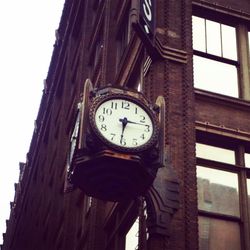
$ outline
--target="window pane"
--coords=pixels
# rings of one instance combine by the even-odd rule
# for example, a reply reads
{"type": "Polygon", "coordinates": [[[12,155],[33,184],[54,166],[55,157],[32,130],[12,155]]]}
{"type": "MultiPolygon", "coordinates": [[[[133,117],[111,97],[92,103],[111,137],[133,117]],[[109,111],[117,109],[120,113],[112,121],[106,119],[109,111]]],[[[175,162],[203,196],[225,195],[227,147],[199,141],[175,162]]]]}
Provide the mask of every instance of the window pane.
{"type": "Polygon", "coordinates": [[[237,51],[236,38],[236,34],[235,29],[236,28],[225,25],[222,25],[222,50],[223,56],[224,58],[228,58],[233,60],[237,60],[237,51]]]}
{"type": "Polygon", "coordinates": [[[240,244],[240,229],[239,224],[235,222],[227,221],[199,216],[199,249],[202,250],[239,250],[241,249],[240,244]]]}
{"type": "Polygon", "coordinates": [[[205,19],[193,16],[193,49],[201,51],[206,52],[206,48],[205,33],[205,19]]]}
{"type": "Polygon", "coordinates": [[[206,20],[207,36],[207,52],[214,55],[221,56],[221,36],[220,27],[220,23],[214,22],[215,21],[206,20]]]}
{"type": "MultiPolygon", "coordinates": [[[[248,199],[248,204],[249,214],[250,212],[250,179],[247,179],[247,185],[248,199]]],[[[250,221],[249,222],[250,224],[250,221]]]]}
{"type": "Polygon", "coordinates": [[[237,174],[209,168],[197,166],[197,172],[198,204],[198,208],[206,211],[224,214],[228,215],[239,216],[239,206],[238,183],[238,179],[237,174]]]}
{"type": "Polygon", "coordinates": [[[194,86],[201,89],[217,93],[234,97],[238,97],[238,85],[237,70],[235,66],[220,62],[212,60],[197,56],[194,56],[194,86]]]}
{"type": "Polygon", "coordinates": [[[249,168],[250,168],[250,154],[246,153],[245,153],[244,157],[245,155],[245,166],[249,168]]]}
{"type": "Polygon", "coordinates": [[[248,39],[249,51],[249,55],[250,53],[250,32],[248,32],[248,39]]]}
{"type": "Polygon", "coordinates": [[[132,250],[137,249],[138,244],[138,240],[139,224],[139,216],[128,232],[126,236],[126,245],[125,250],[132,250]]]}
{"type": "Polygon", "coordinates": [[[197,157],[204,158],[209,160],[213,160],[221,162],[223,162],[231,164],[235,164],[235,155],[233,150],[226,149],[199,143],[196,143],[196,153],[197,157]]]}

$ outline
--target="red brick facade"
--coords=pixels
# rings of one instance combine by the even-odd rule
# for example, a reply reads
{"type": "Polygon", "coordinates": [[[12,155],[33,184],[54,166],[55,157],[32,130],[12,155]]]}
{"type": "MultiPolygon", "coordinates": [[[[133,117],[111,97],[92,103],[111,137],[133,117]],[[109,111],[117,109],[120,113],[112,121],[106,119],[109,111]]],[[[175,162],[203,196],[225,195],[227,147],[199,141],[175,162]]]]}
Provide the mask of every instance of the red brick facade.
{"type": "MultiPolygon", "coordinates": [[[[220,21],[236,24],[242,23],[250,32],[250,2],[246,0],[215,1],[205,0],[167,0],[155,0],[156,11],[154,48],[158,51],[154,59],[146,48],[146,43],[140,37],[131,24],[132,16],[140,1],[96,0],[91,1],[79,0],[66,0],[49,69],[31,144],[18,186],[4,238],[3,250],[68,250],[72,249],[105,250],[125,250],[125,236],[138,214],[142,205],[142,199],[121,203],[107,202],[88,197],[79,188],[65,193],[67,170],[67,156],[70,146],[70,140],[76,117],[77,105],[81,98],[84,81],[89,77],[96,88],[107,85],[135,88],[138,78],[143,78],[142,91],[154,103],[159,95],[164,97],[166,106],[165,117],[165,142],[167,150],[167,161],[178,181],[179,189],[179,208],[166,214],[162,223],[167,227],[168,233],[149,233],[148,238],[143,236],[147,227],[145,220],[140,223],[139,250],[158,250],[162,249],[183,250],[192,250],[199,249],[197,183],[195,145],[196,141],[207,142],[211,137],[215,144],[228,146],[242,141],[248,153],[250,146],[250,119],[249,98],[230,98],[194,88],[193,75],[192,15],[204,16],[220,21]],[[120,40],[127,24],[129,25],[129,33],[122,52],[117,52],[122,46],[120,40]],[[127,10],[130,15],[129,21],[125,23],[127,10]],[[141,76],[142,69],[146,72],[141,76]],[[148,61],[149,68],[145,66],[148,61]]],[[[246,249],[250,244],[248,234],[250,230],[248,221],[242,230],[243,237],[241,249],[246,249]]],[[[250,211],[243,211],[241,216],[246,221],[250,211]]],[[[164,190],[169,187],[162,186],[164,190]]]]}

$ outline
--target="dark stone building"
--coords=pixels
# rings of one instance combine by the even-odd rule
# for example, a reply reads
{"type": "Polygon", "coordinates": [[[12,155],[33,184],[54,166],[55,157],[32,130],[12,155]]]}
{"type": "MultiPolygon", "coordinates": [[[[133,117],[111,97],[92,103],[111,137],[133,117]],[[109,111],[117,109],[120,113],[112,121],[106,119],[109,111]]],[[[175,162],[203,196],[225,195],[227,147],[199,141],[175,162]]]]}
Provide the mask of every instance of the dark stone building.
{"type": "Polygon", "coordinates": [[[11,205],[11,211],[4,237],[3,250],[132,250],[160,250],[164,249],[181,250],[209,249],[227,250],[250,249],[250,61],[249,57],[250,45],[250,4],[249,0],[107,0],[66,0],[59,27],[33,136],[28,154],[26,163],[20,164],[20,178],[16,188],[15,198],[11,205]],[[140,91],[154,104],[160,95],[164,100],[164,132],[160,138],[165,146],[165,165],[158,170],[154,183],[144,194],[136,198],[119,202],[106,201],[88,196],[81,190],[71,185],[68,180],[68,156],[73,143],[78,104],[81,100],[86,79],[90,79],[95,88],[110,86],[121,87],[140,91]],[[143,19],[143,10],[145,15],[148,20],[143,19]]]}

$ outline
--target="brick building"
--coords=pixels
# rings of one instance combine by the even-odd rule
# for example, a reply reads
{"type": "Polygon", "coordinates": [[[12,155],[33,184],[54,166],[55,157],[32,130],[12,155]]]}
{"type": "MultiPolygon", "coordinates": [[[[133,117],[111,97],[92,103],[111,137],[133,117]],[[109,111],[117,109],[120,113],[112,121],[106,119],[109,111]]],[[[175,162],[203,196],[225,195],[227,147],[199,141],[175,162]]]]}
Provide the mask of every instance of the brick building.
{"type": "MultiPolygon", "coordinates": [[[[11,211],[4,237],[3,250],[81,250],[119,250],[200,249],[227,250],[250,249],[250,73],[249,46],[250,30],[250,0],[182,0],[178,1],[168,0],[98,0],[66,0],[60,24],[56,34],[56,40],[32,139],[26,163],[20,163],[20,178],[16,188],[15,198],[11,205],[11,211]],[[89,196],[79,189],[71,187],[67,180],[67,160],[72,142],[72,135],[76,121],[78,104],[81,99],[86,78],[90,80],[96,88],[108,85],[140,90],[153,104],[159,95],[163,96],[165,103],[165,130],[164,143],[166,147],[167,163],[165,167],[158,170],[155,185],[159,183],[155,198],[148,199],[146,194],[134,199],[118,202],[103,201],[89,196]],[[142,21],[143,9],[150,22],[142,21]],[[143,25],[148,25],[148,32],[143,31],[143,25]],[[158,182],[162,175],[166,176],[162,183],[158,182]]],[[[146,192],[153,192],[151,188],[146,192]]]]}

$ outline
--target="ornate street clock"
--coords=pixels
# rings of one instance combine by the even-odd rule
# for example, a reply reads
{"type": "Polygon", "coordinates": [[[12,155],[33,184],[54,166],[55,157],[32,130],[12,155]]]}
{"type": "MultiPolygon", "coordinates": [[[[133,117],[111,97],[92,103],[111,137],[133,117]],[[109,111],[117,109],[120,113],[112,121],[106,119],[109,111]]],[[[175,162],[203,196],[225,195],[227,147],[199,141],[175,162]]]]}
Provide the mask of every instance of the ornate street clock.
{"type": "Polygon", "coordinates": [[[85,87],[82,105],[80,115],[80,122],[78,138],[78,145],[74,151],[69,177],[73,184],[83,190],[86,194],[100,199],[112,201],[120,201],[126,199],[132,199],[143,194],[152,183],[155,178],[159,165],[159,147],[158,143],[159,127],[158,115],[159,110],[155,105],[151,105],[141,93],[120,88],[106,87],[98,90],[94,90],[89,80],[85,81],[85,87]]]}
{"type": "Polygon", "coordinates": [[[140,152],[146,150],[156,143],[158,132],[158,123],[154,111],[141,100],[130,95],[122,93],[113,94],[112,92],[96,98],[91,106],[89,114],[91,128],[104,144],[115,150],[125,152],[140,152]]]}

